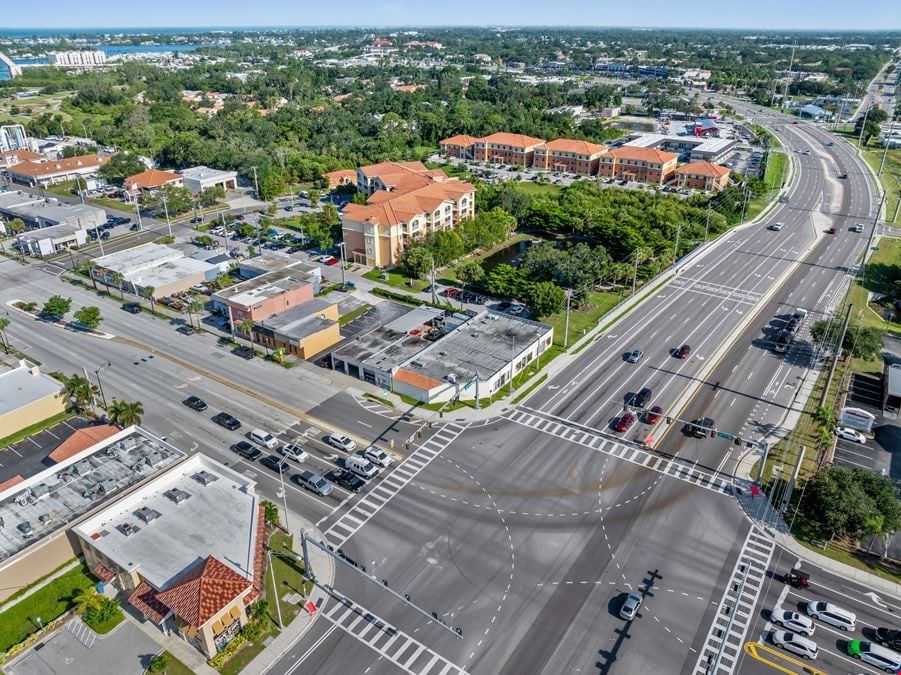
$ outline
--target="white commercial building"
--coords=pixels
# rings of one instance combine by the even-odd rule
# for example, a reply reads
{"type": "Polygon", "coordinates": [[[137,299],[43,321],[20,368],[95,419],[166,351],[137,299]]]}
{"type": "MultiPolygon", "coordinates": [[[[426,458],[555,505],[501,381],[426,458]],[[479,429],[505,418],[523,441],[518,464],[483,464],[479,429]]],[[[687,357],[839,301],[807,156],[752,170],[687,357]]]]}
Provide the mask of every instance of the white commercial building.
{"type": "Polygon", "coordinates": [[[78,225],[64,223],[17,234],[17,240],[20,251],[25,254],[42,258],[64,250],[84,245],[87,240],[87,231],[78,225]]]}
{"type": "Polygon", "coordinates": [[[117,275],[121,275],[120,287],[141,295],[146,295],[145,289],[153,288],[152,296],[157,299],[185,291],[193,286],[215,277],[218,273],[218,266],[201,260],[185,257],[182,251],[161,244],[148,243],[132,248],[95,258],[96,267],[92,269],[92,274],[103,283],[114,284],[117,275]]]}
{"type": "Polygon", "coordinates": [[[225,171],[214,169],[204,166],[197,166],[180,171],[183,181],[184,187],[190,190],[192,194],[198,194],[206,189],[218,186],[222,186],[226,191],[237,189],[237,173],[234,171],[225,171]]]}
{"type": "Polygon", "coordinates": [[[88,49],[86,50],[71,50],[50,52],[48,56],[50,65],[60,67],[93,67],[105,65],[107,58],[104,51],[97,49],[88,49]]]}

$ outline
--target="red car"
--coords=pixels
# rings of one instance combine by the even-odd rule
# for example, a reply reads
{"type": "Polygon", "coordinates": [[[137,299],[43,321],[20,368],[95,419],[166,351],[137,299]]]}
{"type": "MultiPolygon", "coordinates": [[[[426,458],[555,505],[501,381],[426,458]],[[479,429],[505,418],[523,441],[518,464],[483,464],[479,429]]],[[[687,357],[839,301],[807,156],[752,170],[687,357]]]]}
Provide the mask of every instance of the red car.
{"type": "Polygon", "coordinates": [[[334,257],[333,257],[325,263],[330,266],[331,266],[339,263],[339,259],[334,257]]]}
{"type": "Polygon", "coordinates": [[[235,216],[236,220],[242,221],[246,218],[244,216],[240,214],[235,216]]]}
{"type": "Polygon", "coordinates": [[[628,412],[621,416],[614,425],[614,429],[619,432],[626,432],[635,423],[636,419],[635,414],[628,412]]]}
{"type": "Polygon", "coordinates": [[[451,298],[455,297],[461,293],[460,289],[454,288],[448,288],[445,294],[447,298],[451,298]]]}
{"type": "Polygon", "coordinates": [[[675,353],[675,357],[679,359],[685,359],[690,355],[691,351],[691,347],[687,344],[683,344],[682,346],[677,349],[675,353]]]}
{"type": "Polygon", "coordinates": [[[645,419],[646,423],[651,424],[655,424],[658,422],[663,411],[661,407],[655,405],[649,410],[645,412],[645,419]]]}

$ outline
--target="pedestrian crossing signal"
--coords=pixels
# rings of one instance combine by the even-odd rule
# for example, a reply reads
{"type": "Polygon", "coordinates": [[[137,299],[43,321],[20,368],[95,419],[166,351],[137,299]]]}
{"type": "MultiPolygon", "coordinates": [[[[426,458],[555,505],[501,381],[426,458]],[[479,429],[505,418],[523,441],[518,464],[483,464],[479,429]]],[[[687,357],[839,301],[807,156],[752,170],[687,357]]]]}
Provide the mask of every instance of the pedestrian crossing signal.
{"type": "Polygon", "coordinates": [[[711,429],[709,433],[709,437],[712,438],[716,438],[717,434],[716,430],[715,429],[711,429]]]}
{"type": "Polygon", "coordinates": [[[742,444],[742,440],[740,438],[736,437],[734,440],[734,445],[739,446],[743,445],[742,444]]]}

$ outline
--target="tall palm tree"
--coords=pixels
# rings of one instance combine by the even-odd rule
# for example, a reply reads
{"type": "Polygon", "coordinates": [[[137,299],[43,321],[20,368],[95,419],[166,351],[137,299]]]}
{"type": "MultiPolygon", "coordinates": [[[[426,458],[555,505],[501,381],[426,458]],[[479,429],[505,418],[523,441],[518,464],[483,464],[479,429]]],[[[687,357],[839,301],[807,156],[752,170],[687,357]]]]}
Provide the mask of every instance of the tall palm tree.
{"type": "Polygon", "coordinates": [[[66,378],[65,383],[65,393],[76,409],[83,412],[94,405],[95,386],[85,377],[77,374],[66,378]]]}
{"type": "Polygon", "coordinates": [[[192,318],[195,316],[197,317],[197,326],[199,330],[200,324],[200,314],[204,311],[205,307],[204,303],[198,300],[192,300],[187,304],[187,309],[192,318]]]}
{"type": "Polygon", "coordinates": [[[99,605],[101,597],[97,592],[93,586],[81,589],[73,596],[72,600],[78,612],[82,613],[99,605]]]}
{"type": "Polygon", "coordinates": [[[143,287],[143,294],[148,298],[151,313],[153,312],[154,306],[154,299],[153,295],[156,289],[152,286],[147,286],[143,287]]]}
{"type": "Polygon", "coordinates": [[[254,341],[252,329],[254,324],[251,319],[245,319],[240,323],[241,331],[246,334],[247,334],[253,347],[254,341]]]}
{"type": "Polygon", "coordinates": [[[89,275],[93,284],[94,290],[96,291],[98,290],[97,286],[96,279],[93,272],[97,267],[97,263],[92,260],[88,260],[82,263],[82,271],[89,275]]]}
{"type": "Polygon", "coordinates": [[[4,349],[9,354],[9,344],[8,339],[6,335],[6,330],[10,324],[10,319],[4,316],[0,317],[0,338],[2,338],[4,349]]]}
{"type": "Polygon", "coordinates": [[[124,278],[122,274],[118,272],[111,272],[108,276],[110,282],[118,287],[120,291],[120,296],[123,301],[124,299],[124,292],[123,288],[124,278]]]}
{"type": "Polygon", "coordinates": [[[142,404],[138,401],[134,402],[129,402],[113,399],[109,406],[108,411],[110,422],[123,428],[134,425],[139,425],[144,411],[142,404]]]}

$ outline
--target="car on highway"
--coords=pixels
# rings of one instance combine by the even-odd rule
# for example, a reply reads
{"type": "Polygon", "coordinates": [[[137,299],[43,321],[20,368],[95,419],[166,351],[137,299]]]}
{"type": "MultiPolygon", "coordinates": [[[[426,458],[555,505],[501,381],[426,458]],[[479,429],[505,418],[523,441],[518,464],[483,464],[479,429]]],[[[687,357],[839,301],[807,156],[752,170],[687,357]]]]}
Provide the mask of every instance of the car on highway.
{"type": "Polygon", "coordinates": [[[768,229],[772,230],[773,231],[780,231],[783,227],[783,223],[779,222],[771,224],[768,229]]]}
{"type": "Polygon", "coordinates": [[[614,424],[613,427],[615,431],[622,432],[626,432],[636,422],[636,417],[633,413],[627,412],[620,416],[614,424]]]}
{"type": "Polygon", "coordinates": [[[136,302],[123,303],[122,308],[123,310],[129,313],[136,314],[141,313],[142,309],[140,304],[136,302]]]}
{"type": "Polygon", "coordinates": [[[840,427],[835,430],[834,434],[840,438],[862,444],[866,443],[866,436],[856,430],[846,427],[840,427]]]}
{"type": "Polygon", "coordinates": [[[276,455],[271,454],[260,461],[260,464],[277,473],[284,473],[291,467],[286,460],[276,455]]]}
{"type": "Polygon", "coordinates": [[[800,635],[790,632],[779,630],[772,632],[770,637],[774,645],[808,660],[816,659],[818,654],[818,645],[813,641],[800,635]]]}
{"type": "Polygon", "coordinates": [[[849,640],[847,646],[847,653],[852,657],[874,666],[886,672],[895,673],[901,672],[901,654],[881,645],[854,639],[856,640],[849,640]]]}
{"type": "Polygon", "coordinates": [[[328,482],[325,478],[311,471],[304,471],[292,475],[290,480],[302,487],[321,496],[327,496],[332,492],[333,488],[332,484],[328,482]]]}
{"type": "Polygon", "coordinates": [[[233,416],[225,412],[220,412],[212,418],[212,421],[227,429],[234,431],[241,427],[241,422],[233,416]]]}
{"type": "Polygon", "coordinates": [[[628,402],[631,407],[640,408],[645,408],[652,395],[652,390],[646,387],[631,395],[628,402]]]}
{"type": "Polygon", "coordinates": [[[177,327],[175,331],[187,336],[192,335],[196,332],[193,327],[188,325],[184,324],[177,327]]]}
{"type": "Polygon", "coordinates": [[[303,449],[301,445],[295,442],[291,442],[284,445],[279,448],[279,452],[287,458],[299,462],[303,462],[307,460],[309,456],[307,452],[303,449]]]}
{"type": "Polygon", "coordinates": [[[358,493],[364,490],[366,486],[366,482],[351,471],[343,469],[337,469],[327,473],[325,477],[331,482],[351,492],[358,493]]]}
{"type": "Polygon", "coordinates": [[[848,178],[848,174],[847,173],[844,173],[837,176],[840,179],[846,179],[848,178]]]}
{"type": "Polygon", "coordinates": [[[875,629],[875,640],[880,644],[894,650],[901,650],[901,631],[887,628],[885,627],[880,627],[875,629]]]}
{"type": "Polygon", "coordinates": [[[643,355],[643,350],[640,348],[635,348],[629,354],[626,359],[630,363],[635,363],[639,362],[643,355]]]}
{"type": "Polygon", "coordinates": [[[682,359],[688,358],[691,352],[691,348],[689,344],[684,344],[676,350],[674,354],[675,358],[682,359]]]}
{"type": "Polygon", "coordinates": [[[631,592],[627,595],[623,603],[619,613],[620,617],[621,618],[627,621],[631,621],[635,619],[642,603],[643,599],[640,593],[631,592]]]}
{"type": "Polygon", "coordinates": [[[834,227],[829,227],[825,232],[828,234],[836,234],[836,228],[834,227]]]}
{"type": "Polygon", "coordinates": [[[856,233],[862,233],[864,230],[864,225],[859,223],[857,223],[851,230],[856,233]]]}
{"type": "Polygon", "coordinates": [[[381,467],[387,467],[391,465],[393,461],[392,457],[382,450],[373,446],[369,446],[360,454],[373,463],[381,467]]]}
{"type": "Polygon", "coordinates": [[[103,240],[107,240],[111,237],[111,233],[108,231],[104,231],[100,233],[99,238],[99,239],[103,240]]]}
{"type": "Polygon", "coordinates": [[[348,437],[337,433],[333,433],[326,438],[326,442],[334,447],[347,452],[353,452],[356,448],[356,443],[348,437]]]}
{"type": "Polygon", "coordinates": [[[663,410],[660,406],[656,405],[649,410],[645,411],[644,417],[647,424],[655,424],[659,421],[662,414],[663,414],[663,410]]]}
{"type": "Polygon", "coordinates": [[[704,417],[694,420],[686,425],[685,430],[688,434],[697,438],[707,437],[715,428],[715,423],[713,419],[704,417]]]}
{"type": "Polygon", "coordinates": [[[262,455],[262,451],[255,447],[247,441],[242,440],[232,445],[231,449],[241,456],[250,461],[254,461],[262,455]]]}
{"type": "Polygon", "coordinates": [[[259,428],[255,428],[248,433],[249,439],[269,449],[273,449],[278,446],[279,442],[275,436],[264,430],[259,428]]]}
{"type": "Polygon", "coordinates": [[[253,359],[256,355],[255,351],[251,347],[245,346],[239,346],[232,350],[232,353],[246,360],[253,359]]]}
{"type": "Polygon", "coordinates": [[[856,626],[856,614],[831,603],[820,601],[809,601],[805,608],[807,615],[838,628],[843,631],[853,631],[856,626]]]}
{"type": "Polygon", "coordinates": [[[812,635],[815,631],[815,626],[811,618],[796,612],[777,607],[771,611],[771,622],[779,626],[808,637],[812,635]]]}
{"type": "Polygon", "coordinates": [[[131,225],[130,230],[131,231],[137,231],[141,229],[141,228],[140,224],[136,223],[135,223],[131,225]]]}
{"type": "Polygon", "coordinates": [[[200,412],[207,410],[208,406],[202,399],[194,395],[192,395],[183,401],[183,404],[193,410],[200,412]]]}

